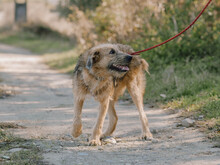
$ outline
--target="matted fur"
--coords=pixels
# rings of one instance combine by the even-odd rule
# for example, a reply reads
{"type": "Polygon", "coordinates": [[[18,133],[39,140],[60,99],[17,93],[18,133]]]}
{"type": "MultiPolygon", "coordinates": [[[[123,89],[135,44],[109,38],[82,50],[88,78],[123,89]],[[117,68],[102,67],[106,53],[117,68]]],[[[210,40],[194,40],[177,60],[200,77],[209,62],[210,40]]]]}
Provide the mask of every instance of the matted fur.
{"type": "Polygon", "coordinates": [[[132,48],[128,45],[116,44],[102,44],[97,46],[90,49],[80,56],[77,64],[74,70],[73,79],[74,107],[74,117],[72,135],[77,138],[82,132],[82,123],[81,116],[83,103],[85,99],[86,95],[91,94],[100,104],[98,118],[89,142],[90,145],[101,145],[100,138],[106,136],[110,136],[115,129],[117,122],[118,118],[114,106],[116,101],[118,100],[119,96],[123,94],[126,88],[130,94],[133,100],[136,105],[139,112],[140,118],[142,125],[142,138],[146,140],[147,139],[151,139],[152,135],[149,129],[148,125],[148,121],[143,108],[143,97],[145,89],[145,84],[146,82],[144,70],[148,72],[148,65],[146,61],[138,56],[129,56],[130,53],[134,52],[132,48]],[[102,128],[107,111],[109,116],[109,124],[107,129],[103,135],[102,133],[102,128]]]}

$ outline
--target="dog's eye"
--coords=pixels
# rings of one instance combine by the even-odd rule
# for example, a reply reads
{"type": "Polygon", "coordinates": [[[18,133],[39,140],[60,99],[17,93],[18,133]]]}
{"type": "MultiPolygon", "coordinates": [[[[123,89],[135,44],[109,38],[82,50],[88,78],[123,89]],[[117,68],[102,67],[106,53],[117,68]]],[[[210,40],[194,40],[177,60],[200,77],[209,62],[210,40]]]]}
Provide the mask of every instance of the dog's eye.
{"type": "Polygon", "coordinates": [[[108,53],[111,54],[115,54],[116,53],[114,49],[110,49],[112,50],[108,53]]]}
{"type": "Polygon", "coordinates": [[[93,54],[95,55],[99,55],[99,52],[97,51],[93,54]]]}

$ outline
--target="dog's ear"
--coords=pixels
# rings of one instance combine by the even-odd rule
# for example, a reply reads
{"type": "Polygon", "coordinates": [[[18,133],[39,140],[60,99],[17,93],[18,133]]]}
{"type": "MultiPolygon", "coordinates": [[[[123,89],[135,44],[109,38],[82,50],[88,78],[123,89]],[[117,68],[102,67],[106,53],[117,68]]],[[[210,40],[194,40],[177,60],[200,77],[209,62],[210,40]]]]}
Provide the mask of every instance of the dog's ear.
{"type": "Polygon", "coordinates": [[[100,53],[101,52],[97,51],[95,52],[90,56],[89,56],[86,64],[86,68],[90,70],[92,67],[94,63],[95,65],[96,61],[97,63],[100,57],[100,53]]]}
{"type": "Polygon", "coordinates": [[[86,68],[90,70],[92,68],[93,62],[91,57],[89,57],[86,64],[86,68]]]}

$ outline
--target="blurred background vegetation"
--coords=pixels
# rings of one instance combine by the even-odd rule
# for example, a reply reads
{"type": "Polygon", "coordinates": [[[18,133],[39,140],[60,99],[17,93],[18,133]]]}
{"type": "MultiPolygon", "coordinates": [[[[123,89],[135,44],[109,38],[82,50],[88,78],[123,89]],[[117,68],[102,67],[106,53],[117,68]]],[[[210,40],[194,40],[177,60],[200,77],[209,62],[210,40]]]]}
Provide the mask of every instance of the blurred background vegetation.
{"type": "MultiPolygon", "coordinates": [[[[171,37],[181,31],[192,22],[208,1],[192,0],[135,0],[131,1],[125,0],[63,0],[57,2],[52,8],[49,1],[46,8],[41,6],[35,10],[35,15],[29,13],[27,23],[20,25],[18,29],[14,30],[8,26],[1,29],[0,42],[11,44],[30,49],[35,53],[44,55],[45,62],[52,67],[66,73],[71,73],[78,56],[81,53],[92,46],[106,42],[127,44],[132,46],[136,50],[144,49],[159,43],[171,37]],[[36,13],[40,9],[43,11],[38,14],[37,18],[36,13]]],[[[220,1],[213,1],[195,25],[183,35],[172,41],[160,47],[141,54],[141,56],[147,60],[150,66],[150,76],[147,75],[147,85],[145,97],[145,103],[153,105],[160,105],[166,108],[173,109],[185,109],[187,116],[192,114],[196,117],[203,115],[205,120],[212,120],[211,126],[215,131],[219,133],[220,121],[220,37],[220,1]]],[[[35,9],[31,7],[31,3],[37,5],[35,0],[29,0],[29,11],[35,9]]]]}

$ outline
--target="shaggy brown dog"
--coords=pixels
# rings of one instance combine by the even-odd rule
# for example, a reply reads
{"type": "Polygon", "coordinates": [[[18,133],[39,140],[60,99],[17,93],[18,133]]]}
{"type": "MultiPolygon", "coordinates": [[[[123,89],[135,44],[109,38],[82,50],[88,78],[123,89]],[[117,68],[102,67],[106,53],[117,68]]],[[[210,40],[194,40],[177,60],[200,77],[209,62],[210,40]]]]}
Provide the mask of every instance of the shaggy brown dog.
{"type": "Polygon", "coordinates": [[[92,145],[101,145],[100,138],[106,136],[110,136],[113,132],[116,126],[118,118],[114,106],[116,101],[118,100],[119,96],[123,94],[126,88],[130,94],[133,100],[136,105],[139,112],[140,118],[142,125],[142,138],[146,140],[152,138],[152,135],[149,129],[148,125],[148,121],[145,114],[143,107],[143,97],[145,89],[145,83],[146,83],[144,70],[148,72],[148,65],[146,61],[137,56],[129,56],[130,53],[134,52],[130,46],[119,44],[102,44],[92,48],[79,57],[79,59],[74,71],[73,82],[74,104],[74,118],[72,134],[74,137],[78,137],[82,132],[82,123],[81,116],[83,103],[85,98],[87,94],[91,94],[100,104],[98,118],[93,131],[89,144],[92,145]],[[109,124],[107,129],[103,135],[102,130],[107,111],[109,116],[109,124]]]}

